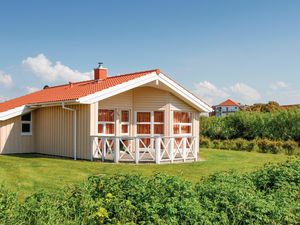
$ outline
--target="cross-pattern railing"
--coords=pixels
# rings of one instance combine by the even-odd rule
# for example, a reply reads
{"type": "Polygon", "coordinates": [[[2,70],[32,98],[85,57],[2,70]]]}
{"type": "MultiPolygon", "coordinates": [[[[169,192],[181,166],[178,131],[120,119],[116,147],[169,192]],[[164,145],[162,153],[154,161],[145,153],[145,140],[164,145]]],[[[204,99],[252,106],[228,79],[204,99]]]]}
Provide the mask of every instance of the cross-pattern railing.
{"type": "Polygon", "coordinates": [[[99,159],[103,161],[124,162],[133,162],[137,163],[142,162],[154,162],[158,164],[164,162],[168,162],[172,163],[178,161],[186,162],[187,161],[197,161],[198,153],[197,138],[192,136],[176,136],[168,137],[164,136],[150,137],[132,137],[124,136],[120,137],[110,136],[91,136],[92,142],[91,160],[95,159],[99,159]]]}

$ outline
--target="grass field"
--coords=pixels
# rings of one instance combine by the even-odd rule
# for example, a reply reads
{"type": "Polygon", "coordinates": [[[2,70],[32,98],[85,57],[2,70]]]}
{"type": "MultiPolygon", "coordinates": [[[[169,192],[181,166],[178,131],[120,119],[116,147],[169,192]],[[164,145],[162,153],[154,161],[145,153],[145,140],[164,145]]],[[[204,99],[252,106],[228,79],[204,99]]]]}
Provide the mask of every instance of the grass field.
{"type": "Polygon", "coordinates": [[[285,155],[277,155],[252,152],[245,152],[217,150],[200,149],[200,155],[201,161],[193,163],[179,164],[166,164],[162,165],[148,164],[134,165],[136,164],[119,164],[95,162],[83,161],[75,161],[67,159],[51,158],[35,155],[7,156],[0,156],[0,182],[13,191],[17,192],[21,199],[34,192],[42,189],[54,192],[62,190],[64,186],[80,182],[92,175],[103,174],[136,173],[146,175],[150,175],[156,172],[162,172],[171,175],[175,175],[194,182],[199,181],[201,177],[206,176],[214,172],[235,169],[241,172],[250,171],[262,166],[268,162],[278,162],[286,160],[289,157],[285,155]]]}

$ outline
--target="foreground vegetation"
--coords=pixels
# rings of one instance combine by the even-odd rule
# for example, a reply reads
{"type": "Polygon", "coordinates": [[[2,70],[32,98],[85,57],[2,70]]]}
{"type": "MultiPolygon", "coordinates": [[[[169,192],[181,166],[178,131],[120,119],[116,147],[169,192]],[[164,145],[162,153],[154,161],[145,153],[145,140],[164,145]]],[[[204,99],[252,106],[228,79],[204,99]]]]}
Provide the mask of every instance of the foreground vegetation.
{"type": "Polygon", "coordinates": [[[149,177],[134,175],[92,176],[84,183],[67,188],[60,194],[50,194],[46,192],[38,192],[21,202],[17,199],[16,195],[8,191],[4,187],[0,187],[0,224],[300,224],[300,160],[293,160],[277,165],[268,165],[254,172],[241,175],[235,172],[221,173],[211,175],[194,184],[176,177],[159,174],[149,177]]]}
{"type": "Polygon", "coordinates": [[[62,191],[65,186],[72,185],[85,180],[90,176],[95,175],[132,174],[140,174],[150,176],[155,172],[159,172],[180,177],[194,183],[198,182],[201,178],[209,175],[215,172],[226,171],[234,169],[240,172],[244,172],[251,171],[262,166],[266,163],[271,162],[282,162],[289,157],[285,155],[262,154],[255,152],[222,151],[205,149],[201,149],[199,154],[202,161],[194,163],[157,165],[153,164],[145,164],[141,165],[129,164],[118,164],[68,160],[56,158],[49,158],[36,155],[0,156],[0,184],[3,183],[8,189],[17,193],[19,198],[23,199],[28,195],[43,189],[52,193],[58,192],[62,191]]]}

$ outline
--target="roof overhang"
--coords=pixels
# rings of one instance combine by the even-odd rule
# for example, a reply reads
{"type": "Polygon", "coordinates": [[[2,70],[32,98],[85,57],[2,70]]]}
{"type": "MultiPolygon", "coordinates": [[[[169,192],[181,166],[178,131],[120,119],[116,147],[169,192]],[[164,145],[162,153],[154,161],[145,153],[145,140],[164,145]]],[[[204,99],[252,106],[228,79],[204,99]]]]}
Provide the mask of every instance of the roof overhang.
{"type": "Polygon", "coordinates": [[[13,109],[8,110],[0,113],[0,121],[4,121],[11,118],[18,116],[31,111],[31,109],[30,109],[24,105],[13,109]]]}
{"type": "Polygon", "coordinates": [[[177,83],[162,73],[158,74],[154,72],[143,76],[115,86],[95,93],[78,99],[78,103],[85,104],[91,104],[108,98],[121,93],[143,85],[156,81],[163,83],[165,85],[178,95],[187,103],[200,112],[211,112],[214,110],[210,106],[197,97],[177,83]]]}
{"type": "Polygon", "coordinates": [[[213,110],[211,107],[193,94],[171,79],[167,76],[162,73],[157,74],[156,71],[132,80],[123,83],[94,93],[80,98],[76,100],[62,101],[55,102],[37,103],[29,104],[5,111],[0,113],[0,122],[23,114],[31,111],[36,108],[45,107],[55,106],[59,105],[63,102],[70,104],[91,104],[108,98],[113,96],[149,83],[154,81],[163,83],[167,87],[184,101],[191,106],[196,109],[200,112],[212,112],[213,110]]]}

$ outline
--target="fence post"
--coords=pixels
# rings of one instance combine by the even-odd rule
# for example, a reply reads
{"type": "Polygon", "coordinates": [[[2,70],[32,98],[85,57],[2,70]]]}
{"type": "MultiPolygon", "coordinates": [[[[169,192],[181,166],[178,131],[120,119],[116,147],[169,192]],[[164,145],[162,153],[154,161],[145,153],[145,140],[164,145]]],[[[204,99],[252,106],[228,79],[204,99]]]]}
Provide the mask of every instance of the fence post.
{"type": "Polygon", "coordinates": [[[94,147],[95,137],[91,137],[90,140],[90,151],[91,157],[90,155],[90,160],[93,161],[95,149],[94,147]]]}
{"type": "Polygon", "coordinates": [[[117,163],[119,162],[120,154],[120,141],[118,137],[115,138],[114,153],[114,162],[117,163]]]}
{"type": "Polygon", "coordinates": [[[185,136],[182,140],[182,154],[183,160],[185,163],[186,159],[186,149],[187,139],[185,136]]]}
{"type": "Polygon", "coordinates": [[[198,157],[199,145],[199,138],[198,137],[194,137],[193,139],[194,143],[194,149],[195,161],[198,161],[198,157]]]}
{"type": "Polygon", "coordinates": [[[155,158],[156,156],[155,160],[156,164],[160,164],[161,158],[161,145],[160,147],[161,143],[161,138],[159,137],[158,136],[155,140],[155,158]]]}
{"type": "Polygon", "coordinates": [[[139,137],[135,138],[135,163],[138,164],[139,162],[139,138],[137,138],[139,137]]]}
{"type": "Polygon", "coordinates": [[[174,161],[174,139],[172,136],[170,139],[170,158],[172,164],[174,161]]]}
{"type": "Polygon", "coordinates": [[[104,161],[106,157],[106,138],[101,138],[102,142],[102,161],[104,161]]]}

